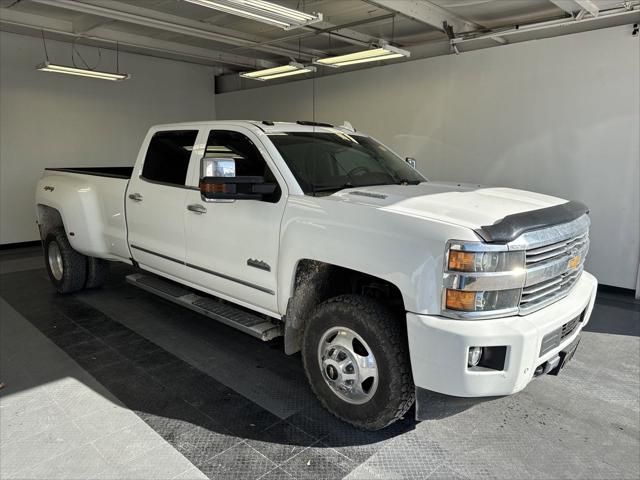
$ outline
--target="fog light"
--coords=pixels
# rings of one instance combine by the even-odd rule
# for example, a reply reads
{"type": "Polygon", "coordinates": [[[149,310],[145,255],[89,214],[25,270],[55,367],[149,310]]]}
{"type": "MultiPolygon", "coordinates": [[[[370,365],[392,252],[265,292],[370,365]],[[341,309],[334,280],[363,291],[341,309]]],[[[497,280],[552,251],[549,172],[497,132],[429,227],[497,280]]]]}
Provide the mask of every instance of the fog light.
{"type": "Polygon", "coordinates": [[[469,348],[468,357],[468,365],[469,367],[473,367],[477,366],[480,361],[481,357],[482,357],[483,349],[482,347],[471,347],[469,348]]]}

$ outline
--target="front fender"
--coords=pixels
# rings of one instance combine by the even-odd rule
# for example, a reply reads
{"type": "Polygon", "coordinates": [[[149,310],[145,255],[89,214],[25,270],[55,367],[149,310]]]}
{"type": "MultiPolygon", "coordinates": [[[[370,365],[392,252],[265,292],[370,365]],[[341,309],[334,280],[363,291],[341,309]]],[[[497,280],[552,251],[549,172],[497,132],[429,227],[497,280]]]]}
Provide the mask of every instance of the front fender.
{"type": "Polygon", "coordinates": [[[350,269],[383,279],[396,286],[401,293],[406,310],[418,313],[432,313],[440,311],[440,298],[444,257],[447,239],[478,240],[470,229],[439,221],[429,220],[365,205],[351,204],[320,197],[293,196],[289,198],[282,225],[278,277],[279,290],[278,305],[280,311],[286,311],[287,303],[293,292],[295,275],[298,262],[302,259],[311,259],[350,269]]]}

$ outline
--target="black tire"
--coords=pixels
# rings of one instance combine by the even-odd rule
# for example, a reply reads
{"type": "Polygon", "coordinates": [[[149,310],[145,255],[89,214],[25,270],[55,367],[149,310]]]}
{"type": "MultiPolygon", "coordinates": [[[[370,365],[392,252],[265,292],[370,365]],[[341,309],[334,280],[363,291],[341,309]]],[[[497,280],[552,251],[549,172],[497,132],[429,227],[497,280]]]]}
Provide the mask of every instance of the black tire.
{"type": "Polygon", "coordinates": [[[377,430],[385,427],[401,418],[415,401],[415,390],[411,372],[406,333],[406,325],[401,315],[395,314],[379,301],[358,295],[344,295],[330,299],[319,305],[306,323],[302,349],[302,354],[305,371],[312,389],[324,407],[341,420],[364,430],[377,430]],[[318,356],[318,348],[324,334],[333,327],[345,327],[356,333],[369,345],[378,366],[378,381],[377,388],[369,400],[361,404],[349,403],[338,396],[329,386],[325,380],[318,356]]]}
{"type": "Polygon", "coordinates": [[[73,249],[69,242],[64,229],[60,228],[52,231],[46,237],[44,243],[44,255],[46,268],[50,279],[56,288],[58,292],[63,294],[72,293],[83,289],[86,281],[86,257],[73,249]],[[52,269],[52,263],[49,259],[50,249],[54,249],[57,245],[61,260],[61,272],[58,271],[58,279],[52,269]]]}
{"type": "Polygon", "coordinates": [[[86,281],[84,287],[88,289],[98,288],[103,286],[108,276],[109,268],[109,262],[105,260],[93,257],[87,257],[86,263],[87,263],[86,281]]]}

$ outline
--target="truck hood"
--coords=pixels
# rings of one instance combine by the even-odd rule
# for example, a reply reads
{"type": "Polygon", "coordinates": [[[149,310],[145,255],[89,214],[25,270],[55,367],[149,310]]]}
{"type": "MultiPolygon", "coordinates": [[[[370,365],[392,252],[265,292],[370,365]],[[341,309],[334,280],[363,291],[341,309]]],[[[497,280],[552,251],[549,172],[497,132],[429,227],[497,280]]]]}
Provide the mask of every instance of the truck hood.
{"type": "Polygon", "coordinates": [[[478,185],[438,182],[426,182],[418,185],[389,185],[351,188],[342,190],[326,198],[376,208],[396,213],[441,221],[474,229],[495,223],[508,215],[544,208],[566,203],[566,200],[546,195],[520,190],[508,188],[486,187],[478,185]]]}

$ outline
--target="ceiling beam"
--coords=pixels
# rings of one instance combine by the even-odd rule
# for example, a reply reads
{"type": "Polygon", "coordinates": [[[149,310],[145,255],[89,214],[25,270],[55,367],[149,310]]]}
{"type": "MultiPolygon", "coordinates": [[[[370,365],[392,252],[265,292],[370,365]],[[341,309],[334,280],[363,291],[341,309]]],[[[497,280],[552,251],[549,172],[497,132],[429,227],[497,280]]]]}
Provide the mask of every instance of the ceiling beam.
{"type": "Polygon", "coordinates": [[[411,19],[430,26],[441,31],[445,30],[443,26],[445,22],[448,26],[453,28],[454,34],[477,30],[483,27],[431,2],[426,0],[366,0],[367,2],[389,11],[395,12],[411,19]]]}
{"type": "Polygon", "coordinates": [[[82,15],[82,16],[72,21],[73,27],[73,32],[77,34],[83,34],[87,33],[96,28],[105,24],[113,21],[113,20],[105,18],[93,16],[94,15],[82,15]]]}
{"type": "Polygon", "coordinates": [[[549,0],[561,9],[573,16],[582,10],[589,12],[593,17],[597,17],[600,12],[599,7],[591,0],[549,0]]]}
{"type": "Polygon", "coordinates": [[[259,41],[242,38],[239,32],[236,37],[226,33],[220,33],[220,29],[205,23],[136,6],[117,2],[110,2],[108,7],[96,4],[80,2],[73,0],[30,0],[34,2],[50,6],[102,17],[123,22],[208,40],[235,46],[241,46],[282,56],[309,60],[314,57],[323,55],[318,51],[309,51],[270,45],[262,45],[259,41]],[[112,7],[117,5],[117,9],[112,7]]]}
{"type": "Polygon", "coordinates": [[[92,44],[98,46],[115,48],[115,43],[119,45],[121,51],[125,51],[210,65],[230,65],[250,70],[277,66],[276,63],[236,54],[196,47],[176,42],[158,39],[111,29],[106,25],[97,27],[89,34],[78,34],[73,31],[73,23],[49,17],[21,12],[13,9],[1,8],[0,13],[0,29],[20,33],[28,33],[39,36],[41,31],[49,32],[53,38],[69,41],[76,38],[82,38],[84,43],[92,44]]]}
{"type": "Polygon", "coordinates": [[[359,32],[349,28],[343,28],[334,24],[324,21],[322,21],[303,27],[307,30],[314,32],[319,35],[329,36],[343,42],[358,46],[368,46],[378,41],[378,38],[359,32]]]}

